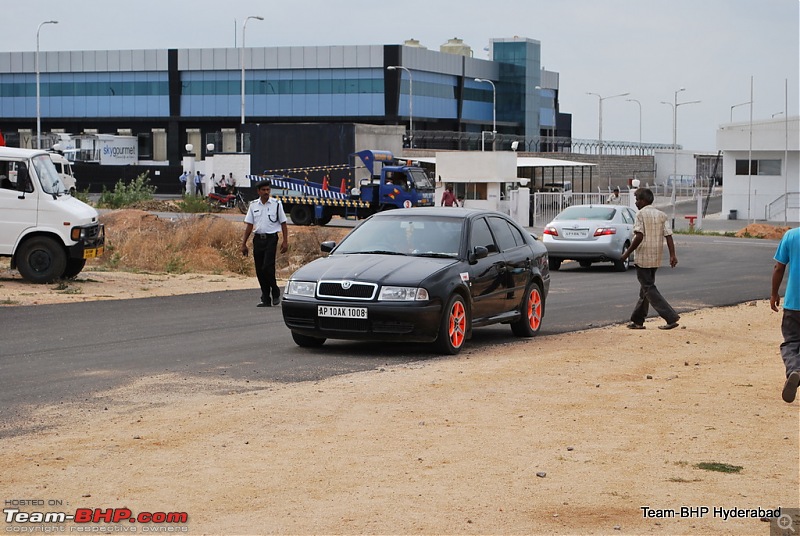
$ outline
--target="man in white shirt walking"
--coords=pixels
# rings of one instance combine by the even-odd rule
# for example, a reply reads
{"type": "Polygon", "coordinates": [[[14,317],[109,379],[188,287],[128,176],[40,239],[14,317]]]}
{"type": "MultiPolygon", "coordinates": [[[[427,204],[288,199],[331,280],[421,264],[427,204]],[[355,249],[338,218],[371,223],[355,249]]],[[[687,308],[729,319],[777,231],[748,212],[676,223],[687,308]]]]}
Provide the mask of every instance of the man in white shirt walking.
{"type": "Polygon", "coordinates": [[[276,278],[275,263],[279,231],[282,235],[282,240],[279,251],[284,255],[288,250],[288,236],[287,219],[281,202],[271,196],[271,181],[265,179],[256,185],[259,196],[257,200],[251,202],[244,220],[246,225],[241,250],[242,254],[246,256],[248,252],[247,244],[250,234],[254,233],[253,244],[253,256],[256,273],[261,289],[261,302],[256,306],[261,307],[277,306],[280,302],[280,289],[277,284],[276,278]]]}

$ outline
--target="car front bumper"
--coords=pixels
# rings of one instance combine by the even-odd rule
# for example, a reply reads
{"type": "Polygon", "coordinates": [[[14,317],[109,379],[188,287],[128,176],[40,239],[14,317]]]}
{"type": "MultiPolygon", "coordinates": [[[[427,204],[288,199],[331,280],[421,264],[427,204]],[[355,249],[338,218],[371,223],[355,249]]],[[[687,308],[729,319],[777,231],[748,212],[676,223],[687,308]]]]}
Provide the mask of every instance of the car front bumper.
{"type": "Polygon", "coordinates": [[[309,337],[337,339],[400,342],[432,342],[437,338],[442,310],[441,302],[434,300],[423,303],[411,302],[361,302],[337,300],[328,300],[324,301],[308,298],[289,297],[285,296],[282,302],[282,312],[285,324],[292,331],[309,337]],[[318,312],[318,305],[333,307],[363,307],[367,309],[367,319],[319,317],[318,312]]]}

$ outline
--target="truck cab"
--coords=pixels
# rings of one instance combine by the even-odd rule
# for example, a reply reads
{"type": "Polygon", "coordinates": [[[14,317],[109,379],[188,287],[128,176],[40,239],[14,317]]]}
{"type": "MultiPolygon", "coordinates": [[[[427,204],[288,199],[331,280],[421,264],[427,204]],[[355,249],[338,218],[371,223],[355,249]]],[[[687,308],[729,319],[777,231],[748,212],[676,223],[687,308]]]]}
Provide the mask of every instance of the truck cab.
{"type": "Polygon", "coordinates": [[[357,158],[364,165],[359,167],[355,161],[352,165],[355,170],[361,169],[362,177],[358,182],[359,186],[356,193],[362,201],[378,206],[378,210],[418,206],[435,206],[435,185],[420,167],[396,164],[393,154],[388,151],[365,150],[351,154],[351,159],[357,158]]]}
{"type": "Polygon", "coordinates": [[[102,255],[104,250],[104,226],[99,223],[97,210],[67,194],[67,190],[49,155],[46,151],[0,147],[0,256],[11,257],[11,269],[18,269],[23,278],[34,283],[47,283],[58,279],[75,277],[84,267],[87,259],[102,255]]]}

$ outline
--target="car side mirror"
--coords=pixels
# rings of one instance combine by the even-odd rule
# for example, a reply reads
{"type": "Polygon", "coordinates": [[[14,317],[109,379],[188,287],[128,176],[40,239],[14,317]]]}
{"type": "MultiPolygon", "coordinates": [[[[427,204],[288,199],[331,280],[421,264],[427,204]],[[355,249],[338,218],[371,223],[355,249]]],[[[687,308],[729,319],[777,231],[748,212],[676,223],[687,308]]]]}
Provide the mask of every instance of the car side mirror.
{"type": "Polygon", "coordinates": [[[488,256],[488,249],[483,246],[475,246],[473,250],[470,254],[469,263],[473,263],[480,259],[484,258],[488,256]]]}
{"type": "Polygon", "coordinates": [[[336,241],[325,241],[321,243],[320,248],[323,253],[329,253],[334,249],[336,245],[336,241]]]}

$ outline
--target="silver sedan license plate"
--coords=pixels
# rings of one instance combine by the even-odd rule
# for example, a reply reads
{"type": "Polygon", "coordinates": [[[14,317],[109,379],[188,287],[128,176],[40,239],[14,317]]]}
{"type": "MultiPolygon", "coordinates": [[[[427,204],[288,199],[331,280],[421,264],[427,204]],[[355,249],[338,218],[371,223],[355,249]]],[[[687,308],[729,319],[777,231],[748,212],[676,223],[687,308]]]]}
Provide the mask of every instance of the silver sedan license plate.
{"type": "Polygon", "coordinates": [[[318,316],[321,317],[346,318],[359,319],[366,319],[368,309],[364,307],[355,307],[333,306],[318,305],[318,316]]]}
{"type": "Polygon", "coordinates": [[[588,230],[564,230],[563,233],[566,238],[584,238],[588,237],[588,230]]]}

